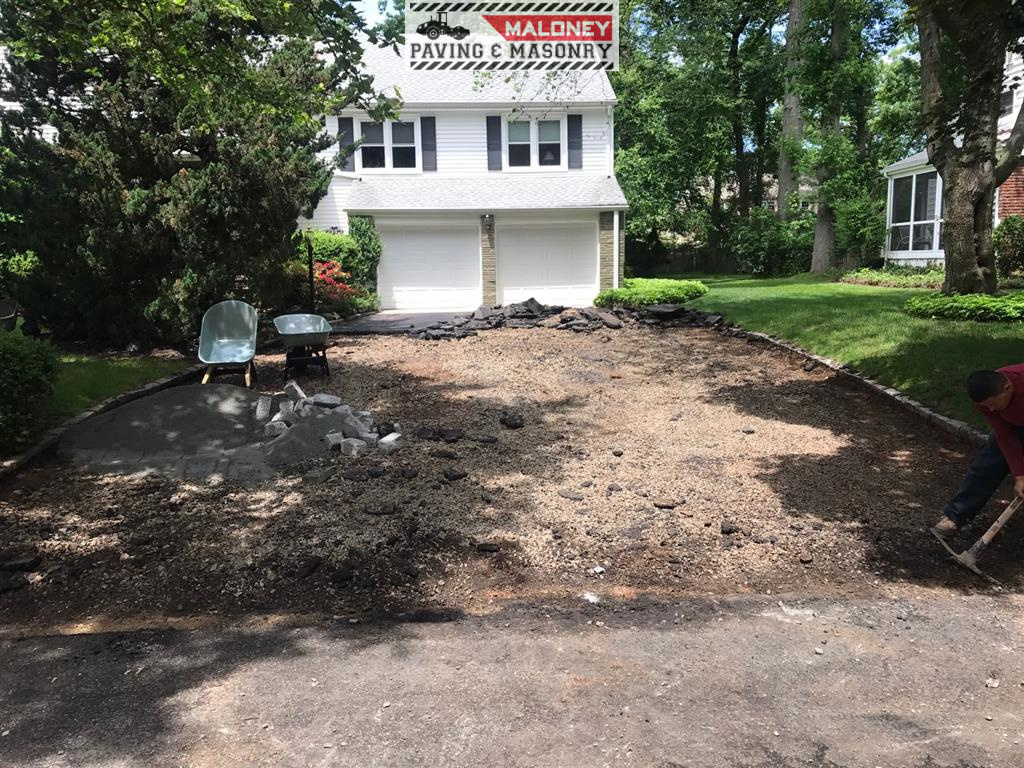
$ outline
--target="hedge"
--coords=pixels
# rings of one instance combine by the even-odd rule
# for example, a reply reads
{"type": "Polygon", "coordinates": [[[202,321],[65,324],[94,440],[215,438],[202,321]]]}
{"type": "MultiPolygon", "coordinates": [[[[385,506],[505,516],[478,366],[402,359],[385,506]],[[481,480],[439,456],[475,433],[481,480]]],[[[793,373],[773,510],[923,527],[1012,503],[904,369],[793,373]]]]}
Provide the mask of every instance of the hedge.
{"type": "Polygon", "coordinates": [[[930,288],[934,290],[941,288],[944,280],[944,270],[940,268],[919,269],[914,271],[908,271],[904,269],[894,269],[890,267],[883,269],[862,268],[845,273],[838,280],[843,283],[856,284],[881,287],[908,288],[930,288]]]}
{"type": "Polygon", "coordinates": [[[630,308],[636,308],[656,304],[680,304],[707,294],[709,290],[705,284],[694,280],[678,280],[663,278],[633,278],[625,280],[624,287],[616,289],[608,289],[600,292],[594,301],[595,306],[608,307],[620,306],[630,308]]]}
{"type": "Polygon", "coordinates": [[[12,332],[0,331],[0,434],[7,445],[20,445],[32,434],[41,411],[47,404],[53,392],[57,371],[57,355],[49,344],[24,335],[18,331],[12,332]]]}
{"type": "Polygon", "coordinates": [[[948,295],[939,293],[910,298],[904,307],[908,313],[917,317],[982,322],[998,322],[1011,323],[1024,322],[1024,292],[998,295],[980,294],[948,295]]]}

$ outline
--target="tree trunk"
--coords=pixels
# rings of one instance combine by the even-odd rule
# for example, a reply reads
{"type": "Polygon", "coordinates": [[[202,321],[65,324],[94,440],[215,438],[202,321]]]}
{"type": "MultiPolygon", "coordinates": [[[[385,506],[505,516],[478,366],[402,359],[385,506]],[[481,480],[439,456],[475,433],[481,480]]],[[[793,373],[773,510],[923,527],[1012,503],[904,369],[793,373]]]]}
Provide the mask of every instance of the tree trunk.
{"type": "Polygon", "coordinates": [[[786,33],[786,52],[787,66],[778,167],[778,217],[784,221],[788,219],[790,196],[799,190],[794,166],[795,155],[803,139],[804,124],[799,95],[795,88],[799,59],[800,40],[803,24],[803,0],[790,0],[786,33]]]}
{"type": "Polygon", "coordinates": [[[982,24],[941,3],[920,1],[915,10],[920,43],[922,101],[929,159],[943,179],[943,242],[946,272],[943,289],[947,293],[993,293],[997,286],[992,243],[994,192],[1019,163],[1024,141],[1024,109],[1019,114],[1004,146],[998,146],[998,110],[1008,43],[1019,36],[1008,23],[982,24]],[[968,79],[962,91],[947,91],[946,72],[955,68],[967,73],[968,79]]]}
{"type": "MultiPolygon", "coordinates": [[[[815,228],[815,233],[810,272],[815,273],[824,273],[833,266],[836,248],[834,213],[825,190],[825,185],[831,174],[829,168],[822,164],[818,167],[818,201],[815,228]]],[[[837,0],[832,7],[831,48],[834,72],[838,73],[845,54],[845,40],[847,21],[841,0],[837,0]]],[[[841,135],[841,126],[842,104],[837,85],[833,83],[831,97],[822,124],[821,132],[823,146],[841,135]]]]}
{"type": "Polygon", "coordinates": [[[712,200],[709,215],[709,227],[707,247],[710,259],[716,262],[721,249],[722,237],[722,224],[723,220],[722,209],[722,175],[721,164],[716,164],[713,180],[712,200]]]}
{"type": "Polygon", "coordinates": [[[745,146],[741,83],[741,67],[738,50],[740,41],[749,23],[748,17],[742,16],[731,31],[731,40],[728,61],[730,73],[730,87],[733,100],[731,123],[735,156],[735,169],[737,180],[737,209],[740,216],[745,217],[749,215],[750,205],[750,184],[748,162],[745,146]]]}
{"type": "Polygon", "coordinates": [[[992,241],[994,194],[990,185],[986,191],[984,178],[974,169],[949,170],[943,178],[944,217],[943,236],[946,268],[943,291],[947,293],[993,293],[996,289],[996,274],[992,241]]]}

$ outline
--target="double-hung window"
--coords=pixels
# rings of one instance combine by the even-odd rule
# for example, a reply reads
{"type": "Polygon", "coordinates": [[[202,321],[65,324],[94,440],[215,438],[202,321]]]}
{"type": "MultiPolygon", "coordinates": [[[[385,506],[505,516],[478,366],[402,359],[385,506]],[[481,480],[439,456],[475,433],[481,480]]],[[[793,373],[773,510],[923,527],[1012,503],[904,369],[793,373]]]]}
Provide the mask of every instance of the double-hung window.
{"type": "Polygon", "coordinates": [[[418,122],[414,120],[379,122],[359,121],[359,134],[361,141],[358,156],[360,161],[358,170],[415,170],[419,168],[418,122]]]}
{"type": "Polygon", "coordinates": [[[889,251],[929,251],[941,248],[941,200],[939,180],[935,170],[894,178],[892,182],[889,251]]]}
{"type": "Polygon", "coordinates": [[[539,119],[519,119],[507,121],[505,128],[507,165],[510,169],[519,168],[564,168],[564,145],[566,141],[564,119],[539,119]]]}

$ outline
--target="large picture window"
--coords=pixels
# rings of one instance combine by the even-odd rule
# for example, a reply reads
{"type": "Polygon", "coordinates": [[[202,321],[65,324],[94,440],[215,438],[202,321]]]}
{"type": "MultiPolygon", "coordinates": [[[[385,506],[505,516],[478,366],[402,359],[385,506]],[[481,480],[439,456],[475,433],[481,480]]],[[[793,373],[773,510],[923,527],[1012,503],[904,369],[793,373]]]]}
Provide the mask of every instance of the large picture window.
{"type": "Polygon", "coordinates": [[[937,174],[935,170],[893,179],[890,204],[890,216],[889,251],[929,251],[938,249],[936,238],[941,218],[941,201],[937,174]]]}

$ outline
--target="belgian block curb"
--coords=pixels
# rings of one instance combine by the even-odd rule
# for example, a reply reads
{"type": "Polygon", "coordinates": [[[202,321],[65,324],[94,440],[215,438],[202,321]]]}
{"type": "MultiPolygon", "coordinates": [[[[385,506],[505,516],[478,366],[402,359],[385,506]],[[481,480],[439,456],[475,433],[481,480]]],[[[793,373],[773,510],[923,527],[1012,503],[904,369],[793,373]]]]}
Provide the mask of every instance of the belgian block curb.
{"type": "Polygon", "coordinates": [[[798,356],[815,363],[871,389],[897,403],[906,410],[932,423],[946,432],[980,445],[986,441],[987,435],[962,421],[945,416],[910,398],[894,387],[890,387],[861,374],[850,367],[811,353],[797,346],[760,332],[749,331],[736,326],[726,327],[721,326],[716,329],[721,334],[758,341],[778,349],[798,356]]]}
{"type": "Polygon", "coordinates": [[[54,447],[68,429],[91,417],[164,389],[182,384],[192,379],[198,378],[206,368],[206,364],[196,364],[178,373],[155,380],[133,390],[115,395],[97,404],[45,433],[41,440],[21,454],[0,462],[0,481],[6,480],[54,447]]]}

